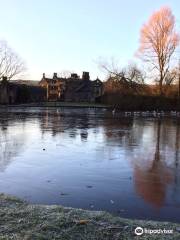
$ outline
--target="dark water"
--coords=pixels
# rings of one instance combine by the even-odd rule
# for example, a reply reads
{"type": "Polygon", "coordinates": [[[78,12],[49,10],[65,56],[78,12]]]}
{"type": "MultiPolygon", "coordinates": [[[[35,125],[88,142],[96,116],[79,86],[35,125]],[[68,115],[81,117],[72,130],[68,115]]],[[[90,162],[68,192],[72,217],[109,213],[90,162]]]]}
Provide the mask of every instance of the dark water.
{"type": "Polygon", "coordinates": [[[56,204],[94,210],[106,210],[123,217],[175,221],[180,222],[180,118],[139,118],[113,116],[105,110],[36,108],[28,109],[0,109],[0,192],[10,193],[25,199],[33,203],[56,204]]]}

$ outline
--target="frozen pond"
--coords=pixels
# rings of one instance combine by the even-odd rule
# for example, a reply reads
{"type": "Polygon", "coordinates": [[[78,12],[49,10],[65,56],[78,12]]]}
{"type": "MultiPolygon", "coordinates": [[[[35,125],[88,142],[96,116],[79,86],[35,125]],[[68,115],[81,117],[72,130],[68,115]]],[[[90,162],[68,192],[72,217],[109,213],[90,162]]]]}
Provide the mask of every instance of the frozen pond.
{"type": "Polygon", "coordinates": [[[19,108],[9,109],[0,109],[0,192],[9,193],[20,197],[32,203],[54,204],[96,210],[106,210],[123,217],[172,221],[180,222],[180,118],[126,117],[112,116],[112,113],[104,109],[100,110],[61,108],[19,108]]]}

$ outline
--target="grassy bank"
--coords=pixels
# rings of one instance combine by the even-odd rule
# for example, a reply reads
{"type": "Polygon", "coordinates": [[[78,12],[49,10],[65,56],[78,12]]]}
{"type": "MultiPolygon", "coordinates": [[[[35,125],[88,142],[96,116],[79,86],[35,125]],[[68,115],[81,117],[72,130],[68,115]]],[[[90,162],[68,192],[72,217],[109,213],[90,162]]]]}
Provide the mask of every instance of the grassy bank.
{"type": "Polygon", "coordinates": [[[71,240],[102,240],[145,239],[180,239],[180,224],[148,221],[131,220],[115,217],[105,212],[91,211],[87,211],[79,209],[65,208],[61,206],[31,205],[16,198],[2,194],[0,194],[0,239],[10,239],[37,240],[45,239],[50,240],[54,239],[71,240]],[[138,226],[150,229],[173,229],[174,233],[172,234],[162,234],[156,235],[144,234],[140,237],[134,234],[134,229],[138,226]]]}

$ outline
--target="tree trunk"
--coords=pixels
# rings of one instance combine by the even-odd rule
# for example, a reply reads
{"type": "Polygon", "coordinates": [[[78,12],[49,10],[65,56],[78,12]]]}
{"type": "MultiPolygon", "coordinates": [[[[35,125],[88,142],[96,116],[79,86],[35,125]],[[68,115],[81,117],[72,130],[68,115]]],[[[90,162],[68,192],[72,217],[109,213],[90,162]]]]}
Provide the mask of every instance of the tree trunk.
{"type": "Polygon", "coordinates": [[[161,97],[163,94],[163,74],[161,70],[160,74],[159,87],[159,91],[161,97]]]}

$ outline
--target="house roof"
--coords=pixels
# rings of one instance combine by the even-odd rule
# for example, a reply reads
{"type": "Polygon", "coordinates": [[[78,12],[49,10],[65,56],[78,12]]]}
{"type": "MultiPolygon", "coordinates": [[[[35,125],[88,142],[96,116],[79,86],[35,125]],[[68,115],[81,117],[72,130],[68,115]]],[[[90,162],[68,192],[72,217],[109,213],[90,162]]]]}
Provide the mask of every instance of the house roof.
{"type": "Polygon", "coordinates": [[[10,80],[9,82],[13,84],[23,85],[32,86],[38,86],[39,85],[39,81],[35,80],[10,80]]]}

